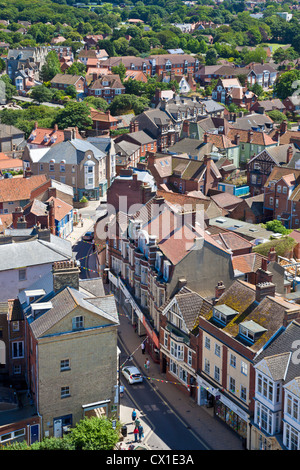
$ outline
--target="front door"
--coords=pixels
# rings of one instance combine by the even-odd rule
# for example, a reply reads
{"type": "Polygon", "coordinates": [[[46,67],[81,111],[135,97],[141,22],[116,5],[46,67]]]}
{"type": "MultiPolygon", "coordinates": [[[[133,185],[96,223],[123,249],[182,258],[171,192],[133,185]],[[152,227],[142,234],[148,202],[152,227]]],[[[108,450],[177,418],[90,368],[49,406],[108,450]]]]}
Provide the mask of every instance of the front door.
{"type": "Polygon", "coordinates": [[[37,441],[39,440],[39,424],[35,424],[30,426],[30,444],[32,444],[37,441]]]}
{"type": "Polygon", "coordinates": [[[55,419],[54,422],[54,427],[53,434],[54,432],[54,437],[59,438],[63,437],[62,436],[62,419],[55,419]]]}

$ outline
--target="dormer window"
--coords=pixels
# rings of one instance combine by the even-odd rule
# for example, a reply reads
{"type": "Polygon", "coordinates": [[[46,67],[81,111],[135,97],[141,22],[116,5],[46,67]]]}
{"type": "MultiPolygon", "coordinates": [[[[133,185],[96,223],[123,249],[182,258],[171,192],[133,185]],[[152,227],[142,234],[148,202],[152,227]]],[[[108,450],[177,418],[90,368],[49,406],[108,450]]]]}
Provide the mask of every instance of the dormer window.
{"type": "Polygon", "coordinates": [[[241,323],[239,326],[239,334],[244,338],[253,343],[261,336],[261,334],[268,330],[266,330],[266,329],[255,322],[251,320],[250,321],[246,321],[241,323]]]}
{"type": "Polygon", "coordinates": [[[159,270],[160,272],[161,264],[162,253],[158,252],[156,254],[155,268],[158,272],[159,270]]]}
{"type": "Polygon", "coordinates": [[[77,316],[72,319],[72,330],[79,330],[84,328],[84,317],[82,316],[77,316]]]}
{"type": "Polygon", "coordinates": [[[169,261],[165,260],[163,266],[163,277],[165,281],[168,281],[169,279],[170,271],[170,267],[171,263],[169,261]]]}
{"type": "Polygon", "coordinates": [[[228,323],[239,313],[227,305],[223,304],[224,305],[219,305],[214,307],[213,312],[213,318],[215,319],[224,325],[228,324],[228,323]]]}

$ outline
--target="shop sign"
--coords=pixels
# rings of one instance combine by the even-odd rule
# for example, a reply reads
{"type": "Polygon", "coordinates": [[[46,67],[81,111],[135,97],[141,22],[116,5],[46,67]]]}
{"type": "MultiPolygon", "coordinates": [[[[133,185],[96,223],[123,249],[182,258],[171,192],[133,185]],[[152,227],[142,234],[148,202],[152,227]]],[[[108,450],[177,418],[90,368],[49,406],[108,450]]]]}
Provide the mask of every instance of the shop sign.
{"type": "Polygon", "coordinates": [[[118,286],[118,278],[113,274],[109,271],[108,274],[109,281],[113,283],[117,288],[118,286]]]}
{"type": "Polygon", "coordinates": [[[220,401],[234,412],[241,418],[246,421],[248,420],[248,414],[242,410],[232,402],[223,395],[221,395],[219,399],[220,401]]]}

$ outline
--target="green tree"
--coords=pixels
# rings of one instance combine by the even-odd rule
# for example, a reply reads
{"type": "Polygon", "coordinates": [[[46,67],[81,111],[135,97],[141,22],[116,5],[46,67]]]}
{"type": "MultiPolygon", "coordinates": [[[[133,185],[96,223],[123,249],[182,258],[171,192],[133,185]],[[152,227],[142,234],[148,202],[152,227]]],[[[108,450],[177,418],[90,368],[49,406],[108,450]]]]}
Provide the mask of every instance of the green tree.
{"type": "Polygon", "coordinates": [[[124,38],[122,37],[118,39],[113,41],[113,46],[116,54],[120,56],[125,56],[127,52],[128,46],[128,41],[124,38]]]}
{"type": "Polygon", "coordinates": [[[77,91],[75,86],[73,85],[68,85],[65,90],[66,95],[67,95],[74,99],[75,98],[77,97],[77,91]]]}
{"type": "Polygon", "coordinates": [[[265,225],[266,229],[273,232],[278,233],[280,233],[284,235],[288,234],[293,230],[286,229],[282,223],[281,221],[274,219],[276,220],[268,221],[265,225]]]}
{"type": "Polygon", "coordinates": [[[39,103],[45,102],[49,102],[52,100],[52,96],[53,94],[52,90],[48,88],[43,85],[39,85],[37,86],[36,86],[31,89],[30,96],[33,100],[38,102],[39,103]]]}
{"type": "Polygon", "coordinates": [[[65,107],[58,112],[55,122],[53,122],[53,126],[56,122],[60,129],[64,129],[68,127],[73,127],[77,126],[79,130],[84,130],[92,125],[92,120],[90,114],[90,109],[86,102],[81,102],[69,101],[65,106],[65,107]]]}
{"type": "Polygon", "coordinates": [[[287,120],[287,119],[286,115],[278,110],[273,110],[271,111],[266,113],[273,121],[277,123],[281,123],[282,121],[287,120]]]}
{"type": "Polygon", "coordinates": [[[86,73],[86,67],[83,63],[79,62],[73,62],[73,63],[66,71],[67,74],[74,75],[85,75],[86,73]]]}
{"type": "Polygon", "coordinates": [[[5,62],[1,57],[0,60],[0,73],[1,73],[5,70],[6,66],[5,62]]]}
{"type": "Polygon", "coordinates": [[[75,450],[113,450],[119,439],[120,422],[117,422],[115,430],[113,427],[112,421],[104,417],[99,418],[97,417],[91,417],[90,419],[86,418],[77,423],[68,436],[68,440],[74,445],[75,450]]]}
{"type": "Polygon", "coordinates": [[[126,75],[126,70],[127,72],[125,65],[122,63],[121,63],[117,66],[113,66],[111,69],[113,73],[119,75],[121,81],[123,84],[124,79],[126,75]]]}
{"type": "Polygon", "coordinates": [[[85,102],[90,106],[94,108],[98,109],[102,111],[106,111],[107,110],[109,106],[107,102],[107,101],[100,97],[90,96],[88,96],[84,98],[84,102],[85,102]]]}
{"type": "Polygon", "coordinates": [[[206,53],[206,57],[205,59],[206,65],[216,65],[217,63],[217,51],[213,48],[212,47],[208,49],[206,53]]]}
{"type": "Polygon", "coordinates": [[[49,81],[56,75],[60,73],[61,73],[61,68],[59,60],[57,55],[55,51],[50,51],[47,56],[46,59],[45,63],[42,67],[41,72],[41,77],[43,82],[49,81]]]}
{"type": "MultiPolygon", "coordinates": [[[[5,97],[7,101],[11,100],[13,95],[17,94],[16,93],[16,87],[13,85],[11,80],[7,74],[3,74],[2,76],[1,74],[0,80],[4,83],[5,97]]],[[[0,89],[2,94],[3,91],[3,84],[0,89]]]]}
{"type": "Polygon", "coordinates": [[[136,114],[140,114],[149,104],[149,99],[129,94],[123,94],[115,97],[112,102],[110,106],[110,110],[113,115],[125,114],[132,111],[136,114]]]}
{"type": "Polygon", "coordinates": [[[258,97],[262,96],[263,94],[263,90],[262,86],[257,83],[256,83],[252,86],[247,88],[251,91],[258,97]]]}
{"type": "Polygon", "coordinates": [[[300,79],[300,70],[292,70],[282,73],[276,80],[274,86],[274,92],[277,97],[281,99],[284,99],[293,94],[299,88],[299,84],[297,83],[300,79]]]}
{"type": "Polygon", "coordinates": [[[110,40],[104,39],[105,40],[100,40],[98,41],[98,45],[100,49],[104,49],[110,57],[112,57],[116,55],[116,52],[113,44],[110,40]]]}

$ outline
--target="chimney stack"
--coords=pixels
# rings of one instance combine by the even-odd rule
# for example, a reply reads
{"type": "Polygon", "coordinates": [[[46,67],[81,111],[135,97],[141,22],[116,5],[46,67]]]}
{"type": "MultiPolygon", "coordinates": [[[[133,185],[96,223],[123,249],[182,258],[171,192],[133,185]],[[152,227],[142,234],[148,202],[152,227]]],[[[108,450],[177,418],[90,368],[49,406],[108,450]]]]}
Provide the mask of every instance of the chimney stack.
{"type": "Polygon", "coordinates": [[[71,287],[79,291],[79,278],[80,270],[79,266],[75,260],[70,260],[68,261],[61,261],[53,263],[52,269],[53,277],[53,289],[55,293],[62,289],[66,287],[71,287]]]}
{"type": "Polygon", "coordinates": [[[56,235],[55,216],[55,212],[54,201],[52,200],[51,199],[48,203],[49,221],[49,227],[51,234],[56,235]]]}
{"type": "Polygon", "coordinates": [[[275,247],[272,247],[269,252],[268,255],[268,260],[269,262],[273,262],[277,260],[277,254],[275,250],[275,247]]]}
{"type": "Polygon", "coordinates": [[[215,289],[215,299],[218,300],[224,292],[225,290],[225,286],[223,282],[224,281],[219,281],[216,286],[215,289]]]}
{"type": "Polygon", "coordinates": [[[287,162],[288,164],[291,160],[293,156],[293,146],[291,145],[289,145],[287,152],[287,162]]]}
{"type": "Polygon", "coordinates": [[[261,302],[266,296],[270,296],[274,297],[275,295],[275,291],[276,285],[271,282],[263,282],[256,285],[256,300],[257,302],[261,302]]]}
{"type": "Polygon", "coordinates": [[[261,267],[257,269],[256,274],[256,284],[257,284],[266,283],[264,282],[272,283],[273,274],[269,271],[268,270],[268,262],[266,258],[263,258],[262,260],[261,267]]]}
{"type": "Polygon", "coordinates": [[[280,133],[281,135],[286,133],[288,128],[288,126],[287,121],[282,121],[282,122],[279,129],[280,131],[280,133]]]}
{"type": "Polygon", "coordinates": [[[190,123],[188,120],[186,120],[183,122],[182,131],[185,137],[189,137],[189,133],[190,123]]]}
{"type": "Polygon", "coordinates": [[[12,219],[13,223],[12,224],[14,229],[16,229],[18,228],[18,224],[19,220],[23,218],[23,209],[20,207],[16,207],[13,213],[12,214],[12,219]]]}

